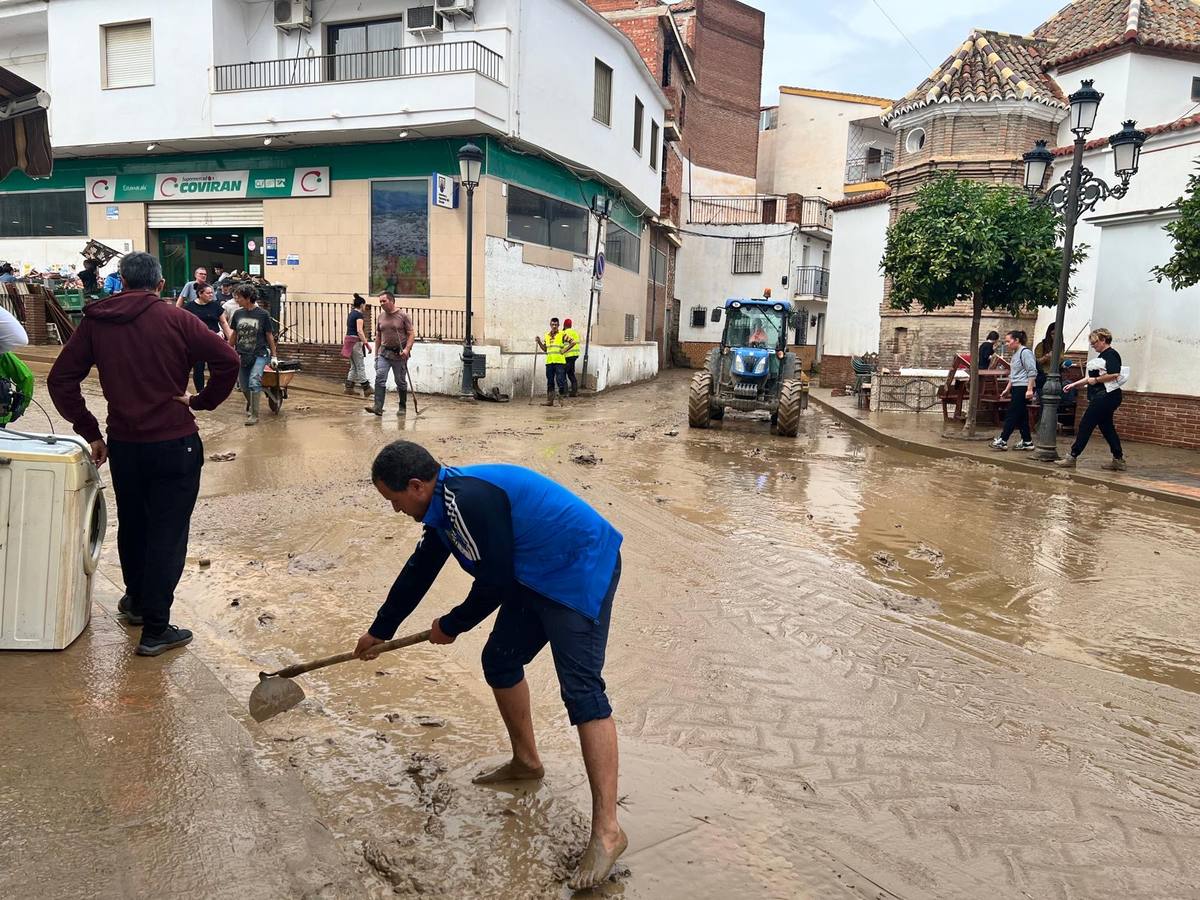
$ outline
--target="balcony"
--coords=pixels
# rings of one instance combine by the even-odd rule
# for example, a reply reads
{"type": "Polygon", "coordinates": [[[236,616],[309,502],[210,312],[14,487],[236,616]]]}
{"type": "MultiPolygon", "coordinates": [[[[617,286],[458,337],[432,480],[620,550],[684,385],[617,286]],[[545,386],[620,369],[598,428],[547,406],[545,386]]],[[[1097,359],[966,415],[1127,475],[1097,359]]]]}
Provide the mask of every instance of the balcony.
{"type": "Polygon", "coordinates": [[[240,63],[218,66],[214,70],[214,92],[224,93],[339,82],[387,79],[467,72],[477,73],[497,83],[502,83],[503,59],[498,53],[474,41],[463,41],[395,49],[240,63]]]}
{"type": "Polygon", "coordinates": [[[782,195],[690,196],[688,206],[688,223],[703,225],[736,225],[797,224],[802,230],[821,232],[831,230],[832,218],[828,200],[820,197],[803,197],[798,194],[782,195]]]}
{"type": "Polygon", "coordinates": [[[894,152],[890,150],[878,150],[863,156],[848,159],[845,172],[845,184],[857,184],[881,180],[884,174],[892,169],[894,162],[894,152]]]}
{"type": "Polygon", "coordinates": [[[481,126],[507,132],[510,107],[506,61],[500,54],[474,40],[382,50],[229,64],[214,67],[211,98],[213,128],[219,136],[335,132],[343,139],[360,132],[456,125],[476,129],[481,126]],[[391,98],[381,111],[380,96],[391,98]],[[388,81],[403,80],[403,84],[380,85],[388,81]]]}
{"type": "Polygon", "coordinates": [[[794,296],[807,296],[827,299],[829,292],[829,272],[827,268],[807,266],[801,266],[796,269],[795,279],[792,287],[794,296]]]}

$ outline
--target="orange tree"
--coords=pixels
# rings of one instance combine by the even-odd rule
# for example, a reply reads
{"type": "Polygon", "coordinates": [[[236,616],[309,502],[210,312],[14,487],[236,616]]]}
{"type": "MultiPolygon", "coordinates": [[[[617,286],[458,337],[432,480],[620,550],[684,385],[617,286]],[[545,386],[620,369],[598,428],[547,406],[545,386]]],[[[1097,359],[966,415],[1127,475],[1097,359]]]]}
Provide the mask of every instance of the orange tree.
{"type": "Polygon", "coordinates": [[[916,302],[926,313],[950,307],[961,301],[971,301],[972,312],[970,342],[971,361],[967,415],[963,436],[974,436],[978,390],[978,349],[981,316],[984,309],[1002,310],[1014,316],[1038,306],[1054,306],[1057,300],[1062,251],[1057,244],[1057,218],[1049,205],[1032,203],[1026,193],[1012,186],[983,183],[944,175],[921,188],[915,196],[915,207],[901,214],[888,229],[886,247],[880,267],[891,280],[890,306],[908,311],[916,302]]]}
{"type": "Polygon", "coordinates": [[[1175,251],[1166,264],[1154,267],[1152,273],[1160,283],[1165,279],[1169,281],[1173,290],[1179,291],[1200,282],[1200,176],[1193,174],[1189,176],[1185,195],[1179,198],[1175,205],[1179,212],[1179,218],[1163,227],[1173,239],[1175,251]]]}

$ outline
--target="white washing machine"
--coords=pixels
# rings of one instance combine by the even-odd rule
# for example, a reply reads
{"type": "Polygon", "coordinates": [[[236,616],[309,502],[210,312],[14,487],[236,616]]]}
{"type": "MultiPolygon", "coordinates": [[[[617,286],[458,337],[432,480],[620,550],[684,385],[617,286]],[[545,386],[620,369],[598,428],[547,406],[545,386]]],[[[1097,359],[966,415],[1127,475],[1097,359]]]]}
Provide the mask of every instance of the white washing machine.
{"type": "Polygon", "coordinates": [[[73,437],[35,435],[21,436],[0,429],[0,649],[64,649],[84,630],[90,618],[92,586],[108,522],[99,474],[83,441],[73,437]]]}

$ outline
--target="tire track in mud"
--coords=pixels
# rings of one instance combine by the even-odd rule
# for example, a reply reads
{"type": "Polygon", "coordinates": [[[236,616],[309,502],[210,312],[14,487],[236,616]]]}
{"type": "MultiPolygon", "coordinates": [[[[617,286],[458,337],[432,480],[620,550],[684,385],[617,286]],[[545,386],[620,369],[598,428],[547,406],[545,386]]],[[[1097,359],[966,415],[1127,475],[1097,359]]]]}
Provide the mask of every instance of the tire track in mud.
{"type": "MultiPolygon", "coordinates": [[[[685,748],[719,772],[726,783],[781,804],[781,835],[799,848],[815,846],[897,896],[1028,896],[1151,897],[1200,892],[1200,874],[1187,861],[1200,847],[1197,819],[1195,745],[1200,723],[1191,694],[1033,654],[965,631],[885,610],[882,602],[897,595],[837,563],[750,532],[739,533],[736,552],[725,538],[642,503],[624,503],[616,517],[629,547],[670,547],[685,589],[656,593],[661,610],[684,637],[618,676],[623,708],[635,710],[625,729],[636,735],[685,748]]],[[[645,551],[625,572],[657,565],[645,551]]]]}

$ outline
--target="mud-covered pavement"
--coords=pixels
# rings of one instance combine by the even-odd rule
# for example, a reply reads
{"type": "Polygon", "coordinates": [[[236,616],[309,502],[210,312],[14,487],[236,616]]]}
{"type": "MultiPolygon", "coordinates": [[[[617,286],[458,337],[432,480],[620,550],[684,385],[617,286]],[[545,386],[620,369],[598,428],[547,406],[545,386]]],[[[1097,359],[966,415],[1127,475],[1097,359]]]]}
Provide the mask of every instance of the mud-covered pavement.
{"type": "MultiPolygon", "coordinates": [[[[939,462],[872,445],[811,409],[798,441],[770,437],[763,423],[731,415],[719,430],[688,431],[684,412],[686,373],[552,411],[518,402],[469,406],[431,397],[420,419],[366,416],[360,400],[295,393],[282,417],[243,429],[235,401],[202,421],[207,454],[237,454],[207,465],[175,618],[198,633],[191,648],[240,699],[248,696],[259,670],[350,648],[369,622],[418,535],[418,525],[391,512],[366,477],[375,450],[399,436],[424,442],[445,464],[508,460],[537,468],[582,494],[624,533],[624,573],[614,610],[606,674],[622,740],[622,813],[631,844],[620,873],[599,893],[614,897],[1162,897],[1200,893],[1197,758],[1200,735],[1200,615],[1192,599],[1200,571],[1200,516],[1172,505],[963,462],[939,462]]],[[[487,623],[448,647],[423,646],[306,675],[304,704],[252,730],[265,762],[298,773],[369,896],[556,897],[587,835],[587,788],[574,734],[561,707],[548,653],[529,669],[548,778],[535,790],[474,787],[469,776],[504,751],[503,729],[478,669],[487,623]]],[[[463,597],[468,580],[451,564],[403,632],[422,629],[463,597]]],[[[109,541],[103,571],[119,581],[114,541],[109,541]]]]}

